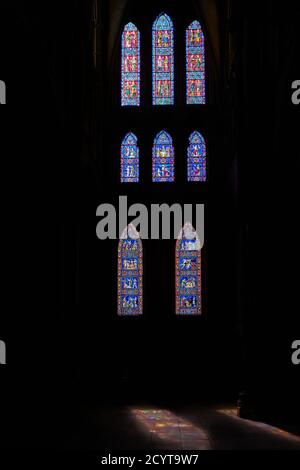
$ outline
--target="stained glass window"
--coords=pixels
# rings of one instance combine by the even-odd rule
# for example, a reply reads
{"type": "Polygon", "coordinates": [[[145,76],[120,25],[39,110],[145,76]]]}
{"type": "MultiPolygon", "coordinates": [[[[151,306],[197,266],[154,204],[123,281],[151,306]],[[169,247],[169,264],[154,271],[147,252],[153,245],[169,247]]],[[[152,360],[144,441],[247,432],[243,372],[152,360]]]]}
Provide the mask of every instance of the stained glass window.
{"type": "Polygon", "coordinates": [[[125,27],[122,36],[122,59],[121,57],[122,67],[121,100],[122,106],[140,106],[140,34],[134,23],[128,23],[125,27]]]}
{"type": "Polygon", "coordinates": [[[152,42],[152,61],[153,89],[152,93],[153,99],[153,105],[172,105],[174,102],[174,42],[173,25],[171,20],[167,14],[161,14],[156,20],[153,25],[152,42]]]}
{"type": "Polygon", "coordinates": [[[205,141],[203,137],[199,132],[195,131],[191,135],[189,139],[189,143],[187,159],[187,163],[188,181],[193,182],[206,182],[206,145],[205,141]]]}
{"type": "Polygon", "coordinates": [[[134,225],[130,224],[124,231],[119,242],[118,253],[118,315],[129,315],[134,316],[143,314],[143,263],[142,242],[134,225]]]}
{"type": "Polygon", "coordinates": [[[199,238],[196,232],[190,223],[186,223],[180,233],[176,243],[176,314],[181,315],[201,315],[201,246],[199,238]]]}
{"type": "Polygon", "coordinates": [[[170,135],[166,131],[161,131],[156,137],[154,141],[153,149],[152,162],[152,178],[153,182],[173,182],[175,178],[174,177],[174,149],[172,139],[170,135]]]}
{"type": "Polygon", "coordinates": [[[187,92],[187,104],[205,104],[206,100],[205,77],[205,38],[199,22],[197,21],[193,21],[186,31],[186,70],[187,92]]]}
{"type": "Polygon", "coordinates": [[[121,182],[139,182],[139,149],[137,145],[137,137],[132,133],[128,133],[125,137],[122,143],[121,148],[121,182]]]}

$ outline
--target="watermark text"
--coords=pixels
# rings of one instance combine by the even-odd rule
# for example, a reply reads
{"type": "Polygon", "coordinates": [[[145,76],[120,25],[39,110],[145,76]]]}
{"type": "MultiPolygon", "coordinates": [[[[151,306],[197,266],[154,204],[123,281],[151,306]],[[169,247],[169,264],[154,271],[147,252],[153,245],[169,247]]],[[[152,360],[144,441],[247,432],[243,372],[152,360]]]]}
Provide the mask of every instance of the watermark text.
{"type": "MultiPolygon", "coordinates": [[[[126,196],[119,196],[119,204],[116,209],[114,205],[106,203],[99,205],[96,211],[96,215],[101,220],[97,223],[96,230],[96,234],[99,240],[114,239],[120,239],[124,230],[130,222],[138,231],[138,237],[143,239],[160,240],[177,239],[182,228],[185,224],[195,222],[194,226],[202,248],[204,244],[204,204],[186,204],[182,205],[175,203],[170,206],[166,203],[160,204],[152,204],[148,209],[144,204],[138,203],[134,204],[128,207],[126,196]]],[[[190,231],[190,233],[184,233],[187,239],[190,234],[191,241],[195,236],[195,232],[190,231]]]]}
{"type": "Polygon", "coordinates": [[[4,341],[0,340],[0,363],[1,365],[5,365],[6,363],[6,345],[4,341]]]}
{"type": "Polygon", "coordinates": [[[295,105],[299,105],[300,103],[300,80],[295,80],[292,84],[292,90],[296,90],[294,91],[293,91],[291,99],[292,99],[292,103],[295,105]]]}
{"type": "Polygon", "coordinates": [[[0,104],[6,104],[6,86],[4,81],[0,80],[0,104]]]}
{"type": "Polygon", "coordinates": [[[294,351],[291,358],[293,365],[299,365],[300,363],[300,340],[295,340],[292,344],[292,348],[294,351]]]}

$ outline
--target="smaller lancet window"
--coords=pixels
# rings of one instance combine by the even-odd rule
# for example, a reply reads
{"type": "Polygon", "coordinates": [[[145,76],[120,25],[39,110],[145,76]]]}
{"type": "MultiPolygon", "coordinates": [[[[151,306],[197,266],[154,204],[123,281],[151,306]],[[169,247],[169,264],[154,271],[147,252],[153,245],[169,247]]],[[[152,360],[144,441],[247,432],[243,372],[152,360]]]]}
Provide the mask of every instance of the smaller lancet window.
{"type": "Polygon", "coordinates": [[[201,245],[200,240],[196,232],[190,223],[186,223],[180,232],[176,244],[176,315],[201,315],[201,245]]]}
{"type": "Polygon", "coordinates": [[[189,144],[187,152],[187,173],[189,182],[206,182],[206,145],[205,141],[203,137],[199,132],[195,131],[191,135],[189,139],[189,144]]]}
{"type": "Polygon", "coordinates": [[[143,314],[143,256],[142,243],[139,234],[133,224],[130,224],[122,233],[118,248],[118,315],[123,316],[135,316],[143,314]]]}
{"type": "Polygon", "coordinates": [[[156,137],[154,141],[153,149],[152,162],[152,178],[153,182],[173,182],[175,178],[174,173],[174,149],[172,139],[170,135],[165,131],[161,131],[156,137]]]}
{"type": "Polygon", "coordinates": [[[187,93],[187,104],[205,104],[206,102],[205,68],[205,38],[200,23],[197,21],[193,21],[186,31],[186,71],[187,93]]]}
{"type": "Polygon", "coordinates": [[[126,183],[139,181],[139,149],[137,143],[137,137],[132,133],[128,133],[125,137],[122,143],[121,148],[121,182],[126,183]]]}

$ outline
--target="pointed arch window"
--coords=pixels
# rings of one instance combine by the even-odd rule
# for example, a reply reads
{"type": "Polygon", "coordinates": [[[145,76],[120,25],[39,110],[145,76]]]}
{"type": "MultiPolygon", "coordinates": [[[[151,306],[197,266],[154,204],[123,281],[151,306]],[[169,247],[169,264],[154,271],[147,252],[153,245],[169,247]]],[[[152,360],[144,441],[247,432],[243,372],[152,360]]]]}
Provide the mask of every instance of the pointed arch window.
{"type": "Polygon", "coordinates": [[[125,137],[122,143],[121,148],[121,182],[124,183],[135,182],[139,182],[139,149],[137,143],[137,137],[132,133],[128,133],[125,137]]]}
{"type": "Polygon", "coordinates": [[[130,22],[124,28],[122,36],[122,54],[121,61],[122,65],[121,75],[122,73],[121,90],[121,102],[122,106],[140,106],[140,35],[139,31],[134,24],[130,22]]]}
{"type": "Polygon", "coordinates": [[[156,137],[154,141],[153,149],[152,162],[152,178],[153,182],[173,182],[175,178],[174,163],[174,149],[172,139],[170,135],[165,131],[161,131],[156,137]]]}
{"type": "Polygon", "coordinates": [[[191,223],[186,223],[180,232],[176,244],[176,315],[201,315],[201,246],[199,238],[191,223]]]}
{"type": "Polygon", "coordinates": [[[187,100],[187,104],[206,104],[205,66],[205,38],[200,23],[197,21],[193,21],[186,31],[186,64],[187,100]]]}
{"type": "Polygon", "coordinates": [[[206,145],[205,140],[199,132],[195,131],[190,136],[189,140],[189,144],[187,152],[187,173],[189,182],[206,182],[206,145]]]}
{"type": "Polygon", "coordinates": [[[142,243],[139,234],[133,224],[131,224],[123,231],[118,248],[118,315],[123,316],[132,316],[141,315],[143,312],[143,260],[142,243]]]}
{"type": "Polygon", "coordinates": [[[152,38],[152,65],[153,89],[152,93],[153,99],[153,105],[170,105],[174,104],[174,37],[173,24],[169,16],[163,13],[155,21],[153,25],[152,38]]]}

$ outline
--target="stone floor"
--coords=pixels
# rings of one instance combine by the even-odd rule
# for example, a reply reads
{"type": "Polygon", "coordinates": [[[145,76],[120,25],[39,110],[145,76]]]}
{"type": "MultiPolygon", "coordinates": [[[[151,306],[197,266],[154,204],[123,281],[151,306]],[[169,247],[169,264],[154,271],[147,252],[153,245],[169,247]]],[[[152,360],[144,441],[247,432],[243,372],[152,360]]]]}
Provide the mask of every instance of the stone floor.
{"type": "Polygon", "coordinates": [[[245,450],[300,449],[300,436],[263,423],[254,422],[238,418],[234,408],[218,406],[210,407],[187,406],[176,409],[169,409],[165,407],[147,406],[133,406],[125,406],[103,407],[91,410],[74,438],[68,442],[67,448],[122,450],[205,450],[216,449],[245,450]]]}

